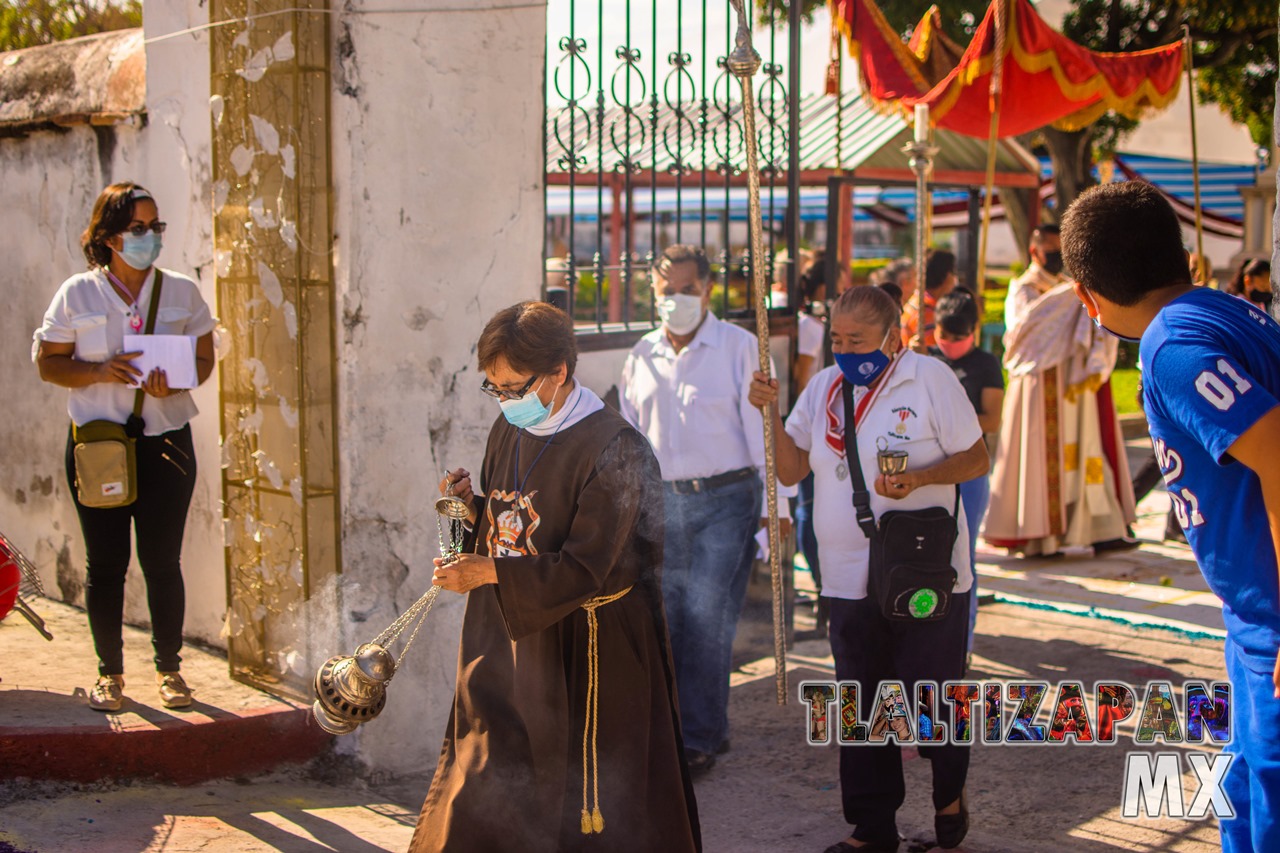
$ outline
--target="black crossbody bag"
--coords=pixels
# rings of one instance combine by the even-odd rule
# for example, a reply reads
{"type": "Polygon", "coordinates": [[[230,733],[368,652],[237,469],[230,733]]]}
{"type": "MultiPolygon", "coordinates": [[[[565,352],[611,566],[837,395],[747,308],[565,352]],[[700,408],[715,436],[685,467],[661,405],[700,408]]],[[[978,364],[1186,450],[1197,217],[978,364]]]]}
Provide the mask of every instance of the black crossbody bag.
{"type": "Polygon", "coordinates": [[[895,510],[884,513],[878,524],[870,506],[870,496],[861,467],[856,441],[855,411],[851,384],[846,380],[841,383],[845,418],[844,432],[846,457],[853,489],[852,501],[857,522],[870,542],[869,573],[869,593],[876,601],[885,618],[894,621],[932,621],[944,618],[949,612],[957,573],[950,563],[958,533],[959,489],[956,485],[956,506],[950,514],[943,506],[916,510],[895,510]]]}

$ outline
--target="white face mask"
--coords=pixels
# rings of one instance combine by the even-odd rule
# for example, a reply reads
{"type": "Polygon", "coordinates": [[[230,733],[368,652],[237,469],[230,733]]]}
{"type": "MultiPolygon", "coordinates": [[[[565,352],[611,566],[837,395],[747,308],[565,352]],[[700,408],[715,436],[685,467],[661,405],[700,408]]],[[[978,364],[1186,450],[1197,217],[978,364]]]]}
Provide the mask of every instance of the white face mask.
{"type": "Polygon", "coordinates": [[[659,298],[657,302],[657,313],[670,333],[677,335],[685,335],[695,331],[703,317],[702,297],[679,293],[659,298]]]}

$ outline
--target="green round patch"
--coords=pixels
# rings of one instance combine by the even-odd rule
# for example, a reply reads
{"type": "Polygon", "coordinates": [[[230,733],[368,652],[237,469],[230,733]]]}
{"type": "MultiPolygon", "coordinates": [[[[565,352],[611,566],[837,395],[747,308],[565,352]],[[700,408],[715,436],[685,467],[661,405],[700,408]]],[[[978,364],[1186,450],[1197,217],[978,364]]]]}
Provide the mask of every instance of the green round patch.
{"type": "Polygon", "coordinates": [[[939,603],[939,596],[935,590],[928,588],[921,588],[912,595],[908,604],[911,615],[915,618],[921,619],[929,617],[935,610],[939,603]]]}

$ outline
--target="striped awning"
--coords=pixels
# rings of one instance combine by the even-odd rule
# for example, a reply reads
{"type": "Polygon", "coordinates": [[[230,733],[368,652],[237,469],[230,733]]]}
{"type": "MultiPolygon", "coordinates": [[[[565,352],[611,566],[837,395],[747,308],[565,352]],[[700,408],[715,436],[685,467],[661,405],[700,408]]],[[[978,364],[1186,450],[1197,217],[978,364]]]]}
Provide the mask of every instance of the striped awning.
{"type": "MultiPolygon", "coordinates": [[[[1244,202],[1240,188],[1257,186],[1257,174],[1253,165],[1226,163],[1201,160],[1199,164],[1200,190],[1204,228],[1207,232],[1224,238],[1239,239],[1243,237],[1244,202]]],[[[1192,160],[1120,152],[1116,154],[1112,161],[1094,169],[1094,176],[1100,180],[1109,175],[1109,181],[1144,180],[1156,186],[1171,204],[1183,222],[1194,225],[1194,176],[1192,160]]],[[[1052,200],[1052,168],[1048,157],[1041,157],[1041,179],[1047,183],[1047,190],[1041,197],[1052,200]]]]}

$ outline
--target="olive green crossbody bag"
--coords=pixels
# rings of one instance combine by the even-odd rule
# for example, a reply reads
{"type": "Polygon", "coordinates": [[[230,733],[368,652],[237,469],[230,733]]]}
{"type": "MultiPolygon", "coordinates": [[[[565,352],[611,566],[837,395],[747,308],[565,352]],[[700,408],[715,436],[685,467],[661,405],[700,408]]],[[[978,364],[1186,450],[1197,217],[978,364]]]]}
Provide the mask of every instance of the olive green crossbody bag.
{"type": "MultiPolygon", "coordinates": [[[[73,425],[74,455],[78,500],[81,505],[92,508],[114,508],[131,505],[137,499],[136,439],[143,434],[145,424],[141,416],[145,393],[140,387],[136,392],[132,414],[124,425],[105,419],[94,420],[80,426],[73,425]]],[[[150,303],[145,334],[153,334],[161,294],[162,274],[157,267],[155,285],[150,303]]]]}

